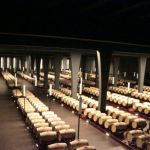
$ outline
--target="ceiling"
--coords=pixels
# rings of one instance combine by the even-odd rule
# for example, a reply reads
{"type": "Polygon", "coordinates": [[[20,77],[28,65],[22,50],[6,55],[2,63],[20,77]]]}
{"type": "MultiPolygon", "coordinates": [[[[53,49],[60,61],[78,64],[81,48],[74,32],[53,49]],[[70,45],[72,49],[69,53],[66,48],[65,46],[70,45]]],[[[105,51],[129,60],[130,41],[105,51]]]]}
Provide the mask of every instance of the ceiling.
{"type": "Polygon", "coordinates": [[[41,1],[21,0],[11,1],[5,0],[3,4],[0,5],[0,32],[15,33],[38,34],[42,35],[59,36],[74,37],[81,38],[102,40],[133,43],[150,45],[150,0],[49,0],[41,1]]]}

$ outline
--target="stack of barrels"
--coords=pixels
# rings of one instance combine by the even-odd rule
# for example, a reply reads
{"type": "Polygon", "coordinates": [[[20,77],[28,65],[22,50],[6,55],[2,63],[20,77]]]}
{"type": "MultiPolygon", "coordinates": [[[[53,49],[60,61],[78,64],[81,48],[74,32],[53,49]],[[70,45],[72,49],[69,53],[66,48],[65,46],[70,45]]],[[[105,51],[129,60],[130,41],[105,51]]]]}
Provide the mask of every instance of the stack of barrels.
{"type": "Polygon", "coordinates": [[[111,86],[109,88],[110,91],[121,94],[126,95],[128,95],[135,91],[137,90],[132,88],[128,89],[127,87],[121,86],[117,87],[111,86]]]}
{"type": "Polygon", "coordinates": [[[27,100],[29,99],[23,98],[18,98],[17,103],[23,114],[35,112],[36,110],[32,104],[27,100]]]}
{"type": "Polygon", "coordinates": [[[60,142],[69,142],[75,139],[75,130],[71,128],[70,129],[70,125],[65,123],[65,122],[61,120],[61,118],[56,115],[53,111],[45,111],[47,112],[42,112],[41,114],[38,112],[33,113],[29,113],[27,114],[26,123],[29,128],[31,132],[31,133],[40,146],[41,147],[43,148],[50,144],[60,142]]]}
{"type": "Polygon", "coordinates": [[[15,98],[21,97],[22,96],[22,92],[18,89],[13,89],[12,92],[12,96],[15,98]]]}
{"type": "Polygon", "coordinates": [[[73,141],[72,141],[67,144],[68,143],[59,143],[48,145],[48,150],[96,150],[95,146],[90,146],[88,140],[84,139],[77,139],[73,141]]]}
{"type": "Polygon", "coordinates": [[[76,133],[74,129],[70,128],[70,125],[65,123],[60,117],[52,111],[49,111],[45,105],[29,91],[29,92],[26,93],[28,97],[29,98],[18,98],[17,103],[22,112],[26,114],[26,123],[29,128],[29,130],[41,148],[46,149],[47,145],[54,143],[63,142],[68,143],[75,139],[75,137],[76,133]]]}
{"type": "Polygon", "coordinates": [[[71,96],[71,90],[66,88],[61,88],[60,91],[66,95],[71,96]]]}
{"type": "Polygon", "coordinates": [[[52,90],[52,94],[55,98],[60,99],[65,96],[65,94],[57,90],[53,89],[52,90]]]}
{"type": "Polygon", "coordinates": [[[148,122],[144,119],[126,112],[122,110],[120,110],[111,106],[107,106],[106,109],[107,113],[102,113],[94,108],[88,108],[84,110],[84,115],[88,117],[88,118],[101,126],[102,126],[107,129],[108,129],[113,133],[122,133],[129,129],[144,129],[146,127],[147,123],[148,122]]]}
{"type": "Polygon", "coordinates": [[[98,107],[98,101],[95,100],[84,95],[81,95],[82,101],[83,103],[87,105],[87,107],[92,108],[93,108],[97,109],[98,107]]]}
{"type": "Polygon", "coordinates": [[[17,71],[17,74],[21,76],[23,78],[31,82],[35,81],[33,80],[35,79],[30,76],[20,71],[17,71]]]}
{"type": "MultiPolygon", "coordinates": [[[[61,98],[61,102],[62,102],[72,108],[77,111],[79,111],[79,101],[69,96],[65,96],[61,98]]],[[[87,105],[83,103],[82,102],[81,108],[83,112],[87,107],[87,105]]]]}
{"type": "Polygon", "coordinates": [[[143,132],[145,131],[139,129],[137,130],[131,130],[124,133],[124,135],[129,144],[133,145],[138,148],[144,150],[149,150],[150,148],[150,134],[147,132],[143,132]]]}
{"type": "Polygon", "coordinates": [[[140,100],[133,98],[132,98],[122,95],[115,93],[111,93],[113,94],[107,94],[107,100],[118,105],[128,108],[133,106],[132,105],[136,104],[134,103],[139,103],[140,101],[140,100]]]}
{"type": "Polygon", "coordinates": [[[150,116],[150,103],[148,102],[141,103],[139,102],[140,103],[135,103],[133,106],[134,111],[137,111],[146,115],[150,116]]]}
{"type": "MultiPolygon", "coordinates": [[[[9,88],[13,88],[16,87],[15,84],[15,75],[14,77],[11,73],[2,71],[2,75],[3,77],[6,81],[9,88]]],[[[17,87],[21,86],[20,85],[19,81],[18,83],[17,81],[17,87]]]]}
{"type": "Polygon", "coordinates": [[[84,86],[83,91],[94,96],[98,97],[99,95],[99,89],[94,87],[85,87],[84,86]]]}
{"type": "MultiPolygon", "coordinates": [[[[150,86],[143,86],[143,90],[149,92],[150,92],[150,86]]],[[[136,89],[138,89],[138,85],[137,85],[133,87],[136,89]]]]}
{"type": "Polygon", "coordinates": [[[150,103],[150,92],[145,91],[142,93],[141,93],[136,90],[137,91],[132,92],[131,95],[133,97],[138,98],[145,101],[149,101],[150,103]]]}

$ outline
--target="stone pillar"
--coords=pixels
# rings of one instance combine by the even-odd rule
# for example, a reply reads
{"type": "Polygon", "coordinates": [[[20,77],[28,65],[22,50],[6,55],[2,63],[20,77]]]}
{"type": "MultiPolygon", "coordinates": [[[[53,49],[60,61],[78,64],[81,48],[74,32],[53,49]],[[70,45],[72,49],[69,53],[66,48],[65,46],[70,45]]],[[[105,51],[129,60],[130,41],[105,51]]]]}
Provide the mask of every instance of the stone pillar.
{"type": "Polygon", "coordinates": [[[34,61],[35,59],[32,55],[31,58],[31,77],[33,77],[34,73],[34,61]]]}
{"type": "Polygon", "coordinates": [[[4,67],[6,70],[7,66],[7,57],[3,57],[4,59],[4,67]]]}
{"type": "Polygon", "coordinates": [[[97,89],[99,86],[99,81],[98,68],[98,61],[97,57],[95,57],[95,60],[96,72],[95,71],[96,78],[95,80],[96,84],[97,89]]]}
{"type": "Polygon", "coordinates": [[[54,64],[55,78],[55,88],[58,89],[59,89],[59,81],[61,66],[61,56],[60,55],[56,55],[54,59],[54,64]]]}
{"type": "Polygon", "coordinates": [[[30,56],[26,56],[26,64],[27,64],[26,68],[26,72],[29,76],[30,70],[30,56]]]}
{"type": "Polygon", "coordinates": [[[63,65],[62,67],[65,71],[67,68],[67,57],[65,57],[62,59],[63,65]]]}
{"type": "Polygon", "coordinates": [[[72,97],[76,99],[77,99],[77,95],[78,83],[78,75],[80,64],[81,57],[81,53],[75,52],[71,52],[71,89],[72,97]]]}
{"type": "Polygon", "coordinates": [[[86,68],[86,64],[87,60],[86,62],[87,58],[86,56],[82,56],[81,61],[82,74],[83,79],[85,79],[86,68]]]}
{"type": "Polygon", "coordinates": [[[99,52],[101,51],[97,51],[97,61],[98,69],[99,83],[98,81],[99,85],[98,83],[99,89],[99,97],[98,99],[99,103],[98,108],[101,112],[105,112],[106,110],[106,106],[107,90],[108,82],[109,72],[111,59],[112,53],[112,51],[108,50],[110,51],[102,50],[104,51],[99,52]]]}
{"type": "Polygon", "coordinates": [[[44,77],[44,88],[47,89],[48,87],[48,74],[49,70],[48,72],[49,66],[49,58],[48,57],[44,57],[43,59],[43,63],[44,77]]]}
{"type": "Polygon", "coordinates": [[[40,78],[40,57],[36,57],[36,68],[37,80],[41,79],[40,78]]]}
{"type": "Polygon", "coordinates": [[[139,58],[139,73],[138,86],[138,90],[139,92],[143,92],[144,79],[145,75],[145,71],[147,58],[142,56],[142,57],[139,58]]]}

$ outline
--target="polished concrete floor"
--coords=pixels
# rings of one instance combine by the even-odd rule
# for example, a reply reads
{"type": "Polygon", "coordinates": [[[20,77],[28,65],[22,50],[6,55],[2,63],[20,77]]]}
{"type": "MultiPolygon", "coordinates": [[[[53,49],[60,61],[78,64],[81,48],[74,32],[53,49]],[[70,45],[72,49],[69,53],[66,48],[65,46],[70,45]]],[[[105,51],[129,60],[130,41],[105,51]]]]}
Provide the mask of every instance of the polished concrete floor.
{"type": "Polygon", "coordinates": [[[32,137],[26,128],[26,127],[21,115],[20,114],[17,109],[14,102],[11,100],[10,99],[10,92],[7,87],[6,82],[0,76],[0,150],[36,150],[36,147],[32,137]]]}
{"type": "MultiPolygon", "coordinates": [[[[5,82],[1,77],[0,79],[0,89],[1,87],[0,94],[0,145],[0,150],[36,150],[35,144],[30,134],[26,128],[26,127],[22,118],[15,106],[14,102],[10,100],[10,94],[8,90],[7,86],[5,82]]],[[[127,150],[124,147],[100,131],[89,124],[82,120],[81,119],[80,138],[85,138],[89,140],[90,145],[95,145],[97,149],[98,150],[127,150]]],[[[36,88],[31,84],[24,80],[20,79],[21,84],[26,84],[28,89],[30,90],[46,104],[49,105],[50,103],[50,109],[54,111],[57,114],[67,123],[71,125],[71,127],[77,130],[77,124],[78,120],[77,116],[71,113],[72,112],[63,107],[58,103],[47,98],[45,92],[44,94],[44,90],[40,88],[36,88]]]]}

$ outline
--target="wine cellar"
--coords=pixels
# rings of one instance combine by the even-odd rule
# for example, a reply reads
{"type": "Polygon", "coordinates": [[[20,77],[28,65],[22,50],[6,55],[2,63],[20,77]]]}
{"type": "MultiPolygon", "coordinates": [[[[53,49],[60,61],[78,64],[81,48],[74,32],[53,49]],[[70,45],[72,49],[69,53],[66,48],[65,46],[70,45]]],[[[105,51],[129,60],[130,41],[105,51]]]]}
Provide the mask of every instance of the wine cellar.
{"type": "MultiPolygon", "coordinates": [[[[1,94],[5,101],[1,101],[8,112],[5,111],[3,121],[7,123],[11,118],[4,118],[9,114],[14,113],[18,116],[12,118],[14,124],[16,123],[16,127],[12,127],[16,133],[14,140],[21,134],[19,130],[23,130],[24,138],[18,139],[18,143],[28,139],[27,145],[28,149],[51,150],[100,150],[101,146],[107,149],[126,150],[124,149],[135,150],[150,150],[150,88],[148,75],[150,62],[149,59],[150,54],[139,52],[138,53],[110,51],[105,52],[97,50],[76,49],[72,50],[66,49],[53,49],[53,51],[49,51],[50,47],[44,52],[39,48],[37,54],[32,46],[30,51],[24,52],[26,49],[22,47],[9,46],[6,51],[16,48],[17,53],[9,53],[1,49],[0,65],[1,73],[1,84],[2,90],[1,94]],[[12,104],[10,108],[6,108],[8,104],[12,104]],[[16,122],[14,119],[20,119],[16,122]],[[21,123],[21,127],[17,126],[21,123]],[[3,90],[5,94],[3,96],[3,90]]],[[[9,134],[7,127],[4,126],[2,134],[9,134]]]]}

